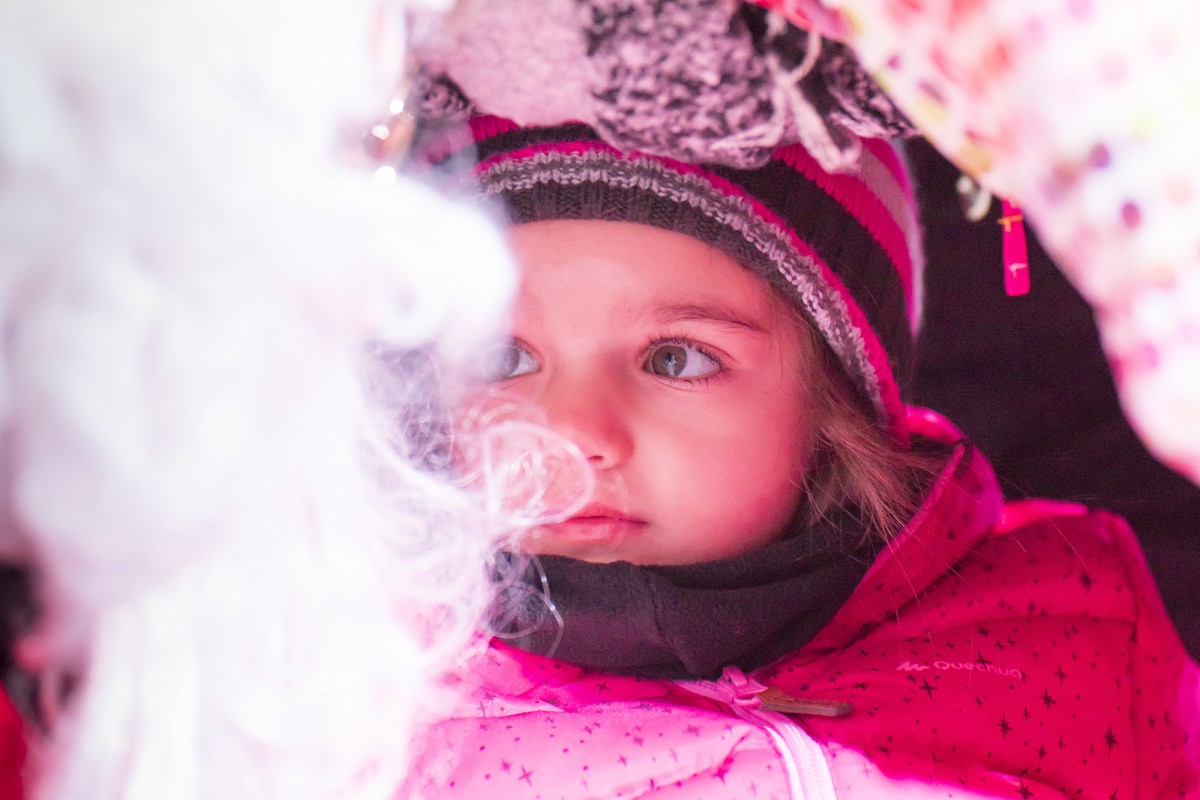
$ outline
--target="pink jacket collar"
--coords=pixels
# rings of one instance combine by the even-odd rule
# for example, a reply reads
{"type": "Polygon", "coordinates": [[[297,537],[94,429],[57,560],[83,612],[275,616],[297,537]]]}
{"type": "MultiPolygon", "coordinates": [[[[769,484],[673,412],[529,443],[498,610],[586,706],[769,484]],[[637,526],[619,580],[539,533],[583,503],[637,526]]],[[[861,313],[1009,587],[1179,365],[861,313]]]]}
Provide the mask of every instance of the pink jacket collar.
{"type": "Polygon", "coordinates": [[[1004,502],[995,474],[986,458],[970,444],[956,427],[938,413],[927,409],[909,407],[906,423],[914,435],[955,445],[951,457],[936,480],[925,502],[905,529],[892,540],[863,577],[854,593],[821,633],[801,649],[801,654],[814,654],[839,649],[860,636],[863,631],[895,616],[896,611],[942,576],[996,526],[1003,512],[1004,502]]]}

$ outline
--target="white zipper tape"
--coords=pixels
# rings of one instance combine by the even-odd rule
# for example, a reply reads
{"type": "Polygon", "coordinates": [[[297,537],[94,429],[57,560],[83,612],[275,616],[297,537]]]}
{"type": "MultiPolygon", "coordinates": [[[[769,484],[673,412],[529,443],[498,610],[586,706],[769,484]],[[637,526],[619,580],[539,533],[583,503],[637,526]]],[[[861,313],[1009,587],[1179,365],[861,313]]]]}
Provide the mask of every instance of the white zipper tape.
{"type": "Polygon", "coordinates": [[[748,677],[735,667],[727,667],[718,681],[690,681],[679,684],[687,690],[723,702],[737,715],[767,732],[779,752],[787,773],[789,787],[793,800],[837,800],[831,772],[822,748],[795,719],[778,712],[762,710],[760,696],[768,688],[748,677]]]}

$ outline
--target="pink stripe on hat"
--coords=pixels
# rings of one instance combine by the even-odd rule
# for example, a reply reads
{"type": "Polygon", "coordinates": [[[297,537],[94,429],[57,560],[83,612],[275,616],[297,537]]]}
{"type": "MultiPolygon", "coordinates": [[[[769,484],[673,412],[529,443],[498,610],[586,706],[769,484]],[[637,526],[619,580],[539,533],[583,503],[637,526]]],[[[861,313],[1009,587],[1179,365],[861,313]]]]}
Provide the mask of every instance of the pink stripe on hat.
{"type": "MultiPolygon", "coordinates": [[[[882,194],[893,194],[898,190],[903,191],[895,181],[894,165],[884,164],[888,168],[886,173],[876,172],[870,176],[871,183],[863,179],[867,176],[848,173],[833,174],[825,172],[816,160],[797,144],[778,148],[774,158],[793,167],[809,180],[815,183],[858,219],[863,226],[884,248],[896,266],[902,282],[906,299],[911,305],[914,260],[905,231],[906,227],[881,198],[882,194]]],[[[911,222],[915,225],[915,213],[911,222]]]]}

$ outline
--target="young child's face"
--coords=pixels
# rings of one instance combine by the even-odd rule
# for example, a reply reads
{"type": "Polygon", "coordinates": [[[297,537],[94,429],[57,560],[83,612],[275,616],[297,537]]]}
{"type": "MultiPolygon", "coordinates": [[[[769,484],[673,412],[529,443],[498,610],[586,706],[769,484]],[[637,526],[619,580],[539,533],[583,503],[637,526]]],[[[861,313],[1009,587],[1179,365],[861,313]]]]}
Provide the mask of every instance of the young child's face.
{"type": "Polygon", "coordinates": [[[530,552],[564,555],[594,562],[624,560],[639,564],[694,563],[743,553],[778,536],[798,505],[803,476],[813,448],[814,426],[805,377],[810,372],[795,324],[780,310],[767,285],[722,252],[688,236],[632,223],[601,221],[548,221],[517,226],[510,235],[523,275],[510,346],[491,362],[499,386],[540,406],[552,428],[582,449],[597,473],[597,490],[590,505],[572,519],[533,530],[523,543],[530,552]]]}

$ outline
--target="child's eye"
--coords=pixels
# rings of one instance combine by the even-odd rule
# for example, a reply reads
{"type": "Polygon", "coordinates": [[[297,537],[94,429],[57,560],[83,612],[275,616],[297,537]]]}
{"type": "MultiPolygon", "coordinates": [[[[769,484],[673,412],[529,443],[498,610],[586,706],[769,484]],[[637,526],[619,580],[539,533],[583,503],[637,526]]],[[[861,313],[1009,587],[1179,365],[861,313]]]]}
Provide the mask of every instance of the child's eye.
{"type": "Polygon", "coordinates": [[[660,343],[652,347],[644,363],[644,369],[652,375],[676,379],[699,379],[708,377],[721,371],[723,367],[716,358],[709,355],[696,345],[685,341],[671,341],[660,343]]]}
{"type": "Polygon", "coordinates": [[[482,375],[487,380],[497,382],[536,372],[540,365],[528,350],[516,342],[510,341],[493,346],[482,357],[482,375]]]}

